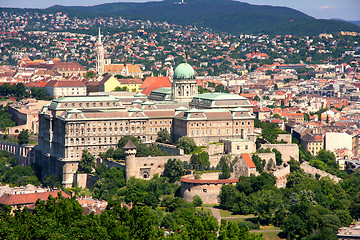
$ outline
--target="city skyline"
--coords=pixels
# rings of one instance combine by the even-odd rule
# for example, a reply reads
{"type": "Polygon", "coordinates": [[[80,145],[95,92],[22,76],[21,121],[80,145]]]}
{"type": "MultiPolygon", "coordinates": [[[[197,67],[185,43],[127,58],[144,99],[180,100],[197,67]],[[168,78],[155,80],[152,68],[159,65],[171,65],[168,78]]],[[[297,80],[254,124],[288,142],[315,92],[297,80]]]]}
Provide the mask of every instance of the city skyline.
{"type": "MultiPolygon", "coordinates": [[[[345,0],[341,1],[335,0],[307,0],[301,1],[289,0],[285,1],[279,0],[245,0],[244,2],[257,5],[264,5],[281,6],[293,8],[318,19],[329,19],[336,18],[350,21],[351,20],[360,20],[360,3],[356,0],[345,0]]],[[[136,0],[117,1],[105,0],[80,0],[76,1],[72,0],[55,0],[47,1],[44,5],[44,1],[38,0],[31,1],[19,0],[4,0],[0,2],[0,7],[30,8],[46,8],[57,4],[67,6],[90,6],[114,2],[146,2],[148,1],[136,0]]]]}

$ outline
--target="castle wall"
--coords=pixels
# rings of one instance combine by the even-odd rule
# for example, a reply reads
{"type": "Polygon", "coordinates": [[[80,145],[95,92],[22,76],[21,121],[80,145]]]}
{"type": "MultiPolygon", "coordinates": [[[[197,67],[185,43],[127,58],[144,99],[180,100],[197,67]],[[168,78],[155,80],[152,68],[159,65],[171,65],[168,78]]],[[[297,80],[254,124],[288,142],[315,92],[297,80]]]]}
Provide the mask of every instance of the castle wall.
{"type": "Polygon", "coordinates": [[[219,144],[221,143],[218,143],[214,144],[208,144],[205,149],[209,154],[209,155],[218,154],[223,154],[224,150],[224,145],[223,143],[219,144]]]}
{"type": "Polygon", "coordinates": [[[220,172],[212,173],[205,173],[201,174],[200,179],[194,179],[194,175],[187,175],[182,177],[181,180],[180,196],[185,200],[192,203],[194,195],[198,195],[202,200],[204,204],[219,204],[218,194],[220,194],[222,186],[228,184],[236,184],[238,181],[238,179],[218,179],[220,172]]]}
{"type": "Polygon", "coordinates": [[[276,162],[275,153],[271,152],[272,153],[256,153],[256,155],[258,155],[261,159],[265,160],[266,164],[270,161],[271,158],[274,162],[275,164],[276,162]]]}
{"type": "Polygon", "coordinates": [[[289,144],[292,143],[292,135],[290,134],[278,134],[277,141],[284,141],[289,144]]]}
{"type": "MultiPolygon", "coordinates": [[[[282,158],[284,162],[288,162],[290,161],[290,157],[292,157],[295,159],[293,160],[299,161],[299,148],[297,144],[263,144],[261,147],[265,149],[270,148],[271,150],[275,148],[276,149],[282,154],[282,158]]],[[[275,159],[274,160],[275,162],[275,159]]]]}
{"type": "Polygon", "coordinates": [[[175,145],[173,145],[161,143],[155,142],[157,143],[155,143],[160,150],[163,151],[167,152],[170,155],[176,156],[183,155],[184,155],[184,150],[182,149],[177,148],[175,145]]]}
{"type": "Polygon", "coordinates": [[[332,180],[337,183],[342,179],[316,168],[311,166],[306,162],[304,162],[299,166],[305,171],[303,172],[308,173],[314,176],[317,174],[321,177],[320,178],[324,177],[328,177],[332,180]]]}
{"type": "MultiPolygon", "coordinates": [[[[133,176],[137,178],[146,179],[151,179],[155,174],[162,175],[165,167],[165,163],[170,159],[175,158],[180,160],[184,162],[190,162],[191,155],[184,155],[180,156],[168,156],[146,157],[138,157],[134,158],[133,163],[127,164],[130,162],[126,159],[126,176],[133,176]]],[[[222,155],[213,155],[209,157],[210,167],[215,167],[217,166],[222,155]]]]}

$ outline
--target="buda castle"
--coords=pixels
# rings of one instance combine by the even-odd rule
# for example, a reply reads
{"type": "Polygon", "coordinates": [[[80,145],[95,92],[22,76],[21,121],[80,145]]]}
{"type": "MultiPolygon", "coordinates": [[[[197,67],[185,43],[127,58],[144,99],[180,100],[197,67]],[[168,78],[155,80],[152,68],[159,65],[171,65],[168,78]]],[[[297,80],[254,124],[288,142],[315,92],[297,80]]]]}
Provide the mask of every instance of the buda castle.
{"type": "MultiPolygon", "coordinates": [[[[95,156],[106,151],[110,148],[115,148],[121,137],[128,135],[135,136],[143,142],[149,144],[155,142],[159,131],[166,128],[176,141],[183,136],[191,137],[199,145],[220,141],[222,139],[239,138],[245,141],[254,142],[254,121],[253,108],[248,99],[238,95],[223,93],[210,93],[198,94],[198,87],[195,77],[195,72],[192,66],[185,62],[176,67],[175,71],[169,73],[171,81],[171,88],[156,89],[154,93],[171,94],[167,101],[150,101],[146,95],[139,93],[132,95],[93,95],[74,97],[62,97],[54,100],[39,112],[39,130],[38,139],[39,143],[36,150],[36,158],[42,170],[42,176],[54,174],[62,176],[63,187],[72,187],[74,180],[74,176],[77,170],[83,150],[87,150],[95,156]]],[[[104,66],[96,66],[102,70],[104,66]]],[[[103,60],[103,55],[98,58],[103,60]]],[[[100,51],[100,56],[104,53],[100,51]]]]}

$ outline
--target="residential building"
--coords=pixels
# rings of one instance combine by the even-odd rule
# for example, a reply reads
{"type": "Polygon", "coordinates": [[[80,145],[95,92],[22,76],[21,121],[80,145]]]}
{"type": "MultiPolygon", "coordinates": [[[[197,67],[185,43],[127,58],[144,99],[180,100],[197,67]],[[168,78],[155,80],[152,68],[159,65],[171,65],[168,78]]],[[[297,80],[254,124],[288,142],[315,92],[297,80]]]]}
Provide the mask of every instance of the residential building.
{"type": "Polygon", "coordinates": [[[56,98],[64,96],[85,96],[86,94],[86,85],[81,81],[60,80],[51,80],[45,85],[45,89],[48,94],[53,97],[56,98]]]}
{"type": "Polygon", "coordinates": [[[309,133],[301,137],[301,145],[314,156],[318,154],[321,149],[324,149],[323,138],[323,136],[321,135],[317,135],[309,133]]]}

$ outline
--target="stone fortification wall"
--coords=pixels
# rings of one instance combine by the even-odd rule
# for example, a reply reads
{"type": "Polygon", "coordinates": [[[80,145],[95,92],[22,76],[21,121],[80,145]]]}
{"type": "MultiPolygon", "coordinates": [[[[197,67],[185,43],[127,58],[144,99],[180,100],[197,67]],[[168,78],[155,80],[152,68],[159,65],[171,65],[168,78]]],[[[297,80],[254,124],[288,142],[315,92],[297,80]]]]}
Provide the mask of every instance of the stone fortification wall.
{"type": "Polygon", "coordinates": [[[275,148],[276,149],[282,154],[282,159],[284,162],[288,162],[290,161],[290,157],[292,157],[295,159],[293,160],[299,161],[299,148],[297,144],[263,144],[261,147],[265,149],[270,148],[271,150],[275,148]]]}
{"type": "Polygon", "coordinates": [[[113,167],[121,169],[124,169],[125,171],[125,165],[122,163],[117,162],[105,159],[102,159],[101,161],[106,164],[109,168],[113,167]]]}
{"type": "Polygon", "coordinates": [[[163,143],[157,143],[157,142],[155,143],[161,151],[164,151],[168,153],[168,155],[178,156],[180,155],[184,155],[184,150],[182,149],[177,148],[176,145],[165,144],[163,143]]]}
{"type": "Polygon", "coordinates": [[[278,134],[277,141],[284,141],[289,144],[292,143],[292,135],[290,134],[278,134]]]}
{"type": "Polygon", "coordinates": [[[218,154],[223,154],[224,152],[224,145],[223,143],[219,144],[221,143],[217,143],[215,144],[208,144],[204,150],[208,152],[210,156],[211,155],[218,154]]]}
{"type": "Polygon", "coordinates": [[[316,174],[320,175],[320,178],[324,177],[328,177],[332,180],[337,183],[342,179],[316,168],[311,166],[306,162],[303,162],[300,166],[304,171],[304,172],[315,176],[316,174]]]}
{"type": "MultiPolygon", "coordinates": [[[[183,155],[181,156],[168,156],[146,157],[136,157],[133,164],[131,164],[131,168],[127,167],[127,173],[126,171],[127,176],[133,176],[137,178],[147,179],[151,179],[155,174],[162,175],[165,167],[165,163],[170,159],[175,158],[180,160],[184,162],[190,162],[191,155],[183,155]]],[[[209,157],[210,167],[216,167],[222,155],[213,155],[209,157]]]]}
{"type": "Polygon", "coordinates": [[[228,184],[236,184],[238,181],[238,179],[218,179],[219,172],[215,173],[205,173],[201,175],[201,179],[194,179],[194,175],[186,175],[181,178],[181,183],[180,196],[185,200],[190,202],[193,201],[193,196],[197,195],[201,198],[204,204],[218,204],[219,202],[218,196],[220,193],[222,186],[228,184]]]}
{"type": "Polygon", "coordinates": [[[14,120],[15,121],[17,125],[26,125],[28,121],[28,115],[19,111],[19,110],[12,106],[9,106],[8,109],[8,113],[12,115],[12,120],[14,120]]]}
{"type": "Polygon", "coordinates": [[[276,162],[275,153],[271,152],[272,153],[255,153],[255,155],[257,155],[262,159],[266,161],[266,165],[270,160],[271,158],[274,162],[275,164],[276,162]]]}
{"type": "Polygon", "coordinates": [[[275,170],[277,171],[272,172],[273,174],[276,178],[276,187],[281,188],[285,188],[286,186],[287,181],[287,177],[290,173],[290,165],[286,165],[288,166],[275,170]]]}
{"type": "Polygon", "coordinates": [[[96,181],[101,179],[91,174],[81,174],[77,173],[75,176],[75,183],[74,185],[82,188],[86,188],[93,189],[96,182],[96,181]]]}

